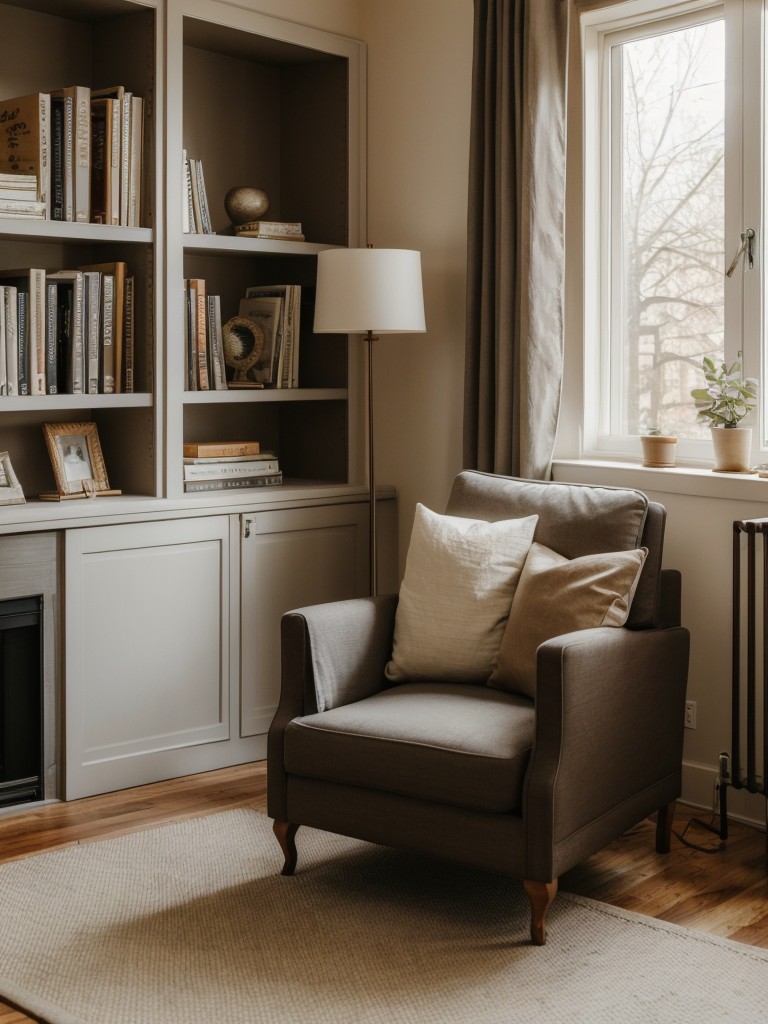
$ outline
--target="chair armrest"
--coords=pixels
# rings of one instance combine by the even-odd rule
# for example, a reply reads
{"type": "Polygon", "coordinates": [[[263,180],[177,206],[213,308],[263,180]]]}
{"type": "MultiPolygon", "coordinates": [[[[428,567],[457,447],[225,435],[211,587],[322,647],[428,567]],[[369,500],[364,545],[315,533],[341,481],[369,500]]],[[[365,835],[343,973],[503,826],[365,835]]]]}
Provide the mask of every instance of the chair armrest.
{"type": "Polygon", "coordinates": [[[602,627],[563,635],[542,644],[538,651],[535,744],[526,782],[524,816],[535,833],[528,841],[534,856],[552,860],[554,847],[623,803],[681,772],[685,701],[689,648],[689,632],[682,627],[633,631],[622,628],[602,627]]]}
{"type": "Polygon", "coordinates": [[[284,816],[283,734],[289,722],[294,718],[323,711],[360,700],[381,690],[385,682],[384,669],[391,656],[397,595],[348,600],[306,607],[286,613],[281,620],[281,691],[277,711],[270,727],[268,740],[269,784],[268,792],[269,814],[278,818],[284,816]]]}

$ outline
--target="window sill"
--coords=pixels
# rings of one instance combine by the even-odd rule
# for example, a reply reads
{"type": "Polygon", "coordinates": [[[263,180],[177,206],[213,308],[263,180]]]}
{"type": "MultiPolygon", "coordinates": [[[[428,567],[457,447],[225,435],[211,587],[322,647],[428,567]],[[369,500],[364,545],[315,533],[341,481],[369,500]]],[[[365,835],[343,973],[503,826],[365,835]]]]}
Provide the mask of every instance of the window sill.
{"type": "Polygon", "coordinates": [[[768,479],[752,474],[719,473],[707,468],[680,466],[668,469],[649,468],[636,463],[615,460],[567,459],[556,459],[553,463],[552,474],[554,481],[599,484],[607,486],[632,487],[640,490],[730,500],[768,502],[768,479]]]}

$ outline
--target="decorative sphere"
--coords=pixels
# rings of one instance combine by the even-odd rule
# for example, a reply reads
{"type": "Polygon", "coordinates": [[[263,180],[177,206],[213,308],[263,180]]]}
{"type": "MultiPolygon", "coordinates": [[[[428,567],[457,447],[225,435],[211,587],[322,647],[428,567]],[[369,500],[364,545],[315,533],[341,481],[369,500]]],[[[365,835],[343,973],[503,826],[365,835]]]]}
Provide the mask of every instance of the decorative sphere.
{"type": "Polygon", "coordinates": [[[238,186],[229,190],[224,199],[225,210],[233,225],[243,224],[261,217],[268,211],[269,201],[267,194],[263,189],[253,186],[238,186]]]}

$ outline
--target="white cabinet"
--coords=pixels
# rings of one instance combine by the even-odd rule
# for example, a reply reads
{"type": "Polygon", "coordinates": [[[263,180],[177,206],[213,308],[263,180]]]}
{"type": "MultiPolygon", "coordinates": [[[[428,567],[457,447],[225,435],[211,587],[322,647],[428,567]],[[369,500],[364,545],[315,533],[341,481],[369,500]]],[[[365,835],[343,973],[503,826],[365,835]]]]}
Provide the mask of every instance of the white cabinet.
{"type": "MultiPolygon", "coordinates": [[[[65,544],[67,637],[65,665],[66,707],[66,795],[67,799],[189,773],[249,759],[249,751],[224,750],[227,741],[238,732],[233,726],[235,680],[231,671],[230,516],[217,516],[67,531],[65,544]]],[[[250,757],[264,756],[255,745],[250,757]]]]}
{"type": "Polygon", "coordinates": [[[292,607],[362,595],[367,589],[367,504],[361,502],[172,520],[68,530],[65,543],[65,602],[67,630],[65,665],[66,746],[65,797],[70,799],[266,757],[266,734],[278,701],[280,673],[280,617],[292,607]]]}
{"type": "Polygon", "coordinates": [[[280,683],[280,619],[285,611],[305,605],[355,597],[367,593],[368,556],[367,535],[368,514],[365,502],[316,508],[258,512],[242,516],[241,634],[241,731],[244,737],[266,732],[277,705],[280,683]]]}

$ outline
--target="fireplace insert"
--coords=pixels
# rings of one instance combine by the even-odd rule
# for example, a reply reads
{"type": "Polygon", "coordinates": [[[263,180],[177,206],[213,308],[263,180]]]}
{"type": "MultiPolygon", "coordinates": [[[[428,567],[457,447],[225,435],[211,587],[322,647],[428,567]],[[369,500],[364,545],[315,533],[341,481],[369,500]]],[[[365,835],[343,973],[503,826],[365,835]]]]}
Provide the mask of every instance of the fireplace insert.
{"type": "Polygon", "coordinates": [[[43,799],[43,720],[42,597],[31,597],[0,601],[0,807],[43,799]]]}

